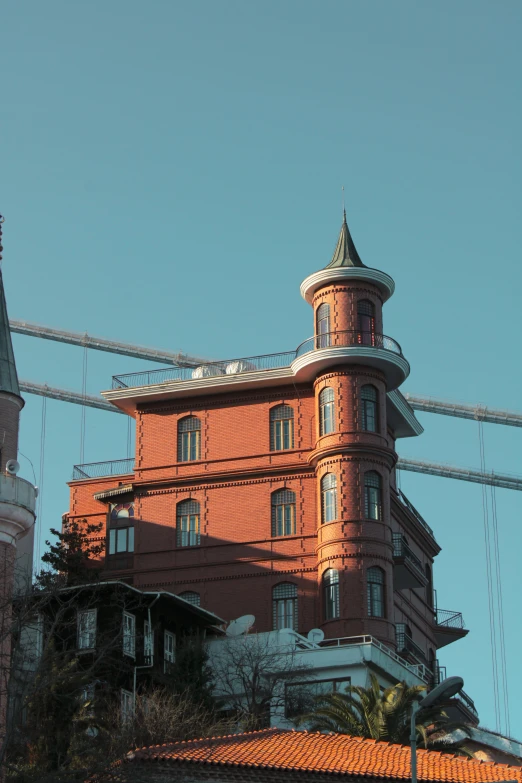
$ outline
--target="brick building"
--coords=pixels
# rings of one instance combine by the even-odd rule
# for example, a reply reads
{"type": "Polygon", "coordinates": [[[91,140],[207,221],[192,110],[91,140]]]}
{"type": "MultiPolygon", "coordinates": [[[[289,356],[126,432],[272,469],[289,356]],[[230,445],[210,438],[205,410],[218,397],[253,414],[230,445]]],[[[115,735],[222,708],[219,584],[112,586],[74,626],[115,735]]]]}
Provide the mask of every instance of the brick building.
{"type": "Polygon", "coordinates": [[[344,218],[332,261],[301,283],[301,294],[312,307],[313,333],[296,351],[118,376],[104,397],[136,420],[136,459],[76,466],[71,487],[70,517],[107,523],[104,577],[128,581],[139,589],[171,591],[228,620],[247,613],[255,615],[255,630],[264,631],[290,627],[302,634],[319,627],[328,639],[370,635],[407,660],[422,664],[437,678],[437,649],[466,635],[460,613],[438,610],[434,603],[433,562],[440,549],[429,526],[396,486],[396,439],[421,435],[422,428],[398,388],[409,374],[409,366],[397,341],[383,334],[383,306],[395,290],[390,275],[362,264],[344,218]]]}

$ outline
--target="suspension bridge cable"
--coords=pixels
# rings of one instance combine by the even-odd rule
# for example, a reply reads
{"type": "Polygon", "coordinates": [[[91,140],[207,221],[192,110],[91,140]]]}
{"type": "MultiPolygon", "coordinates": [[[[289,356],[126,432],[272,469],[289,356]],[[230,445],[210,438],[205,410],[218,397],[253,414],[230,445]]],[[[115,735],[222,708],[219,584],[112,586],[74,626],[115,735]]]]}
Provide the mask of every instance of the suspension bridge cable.
{"type": "MultiPolygon", "coordinates": [[[[80,463],[84,463],[85,449],[86,414],[86,405],[83,403],[81,411],[80,443],[80,463]]],[[[85,343],[83,356],[82,379],[82,398],[85,402],[87,395],[87,373],[88,351],[87,343],[86,345],[85,343]]]]}
{"type": "Polygon", "coordinates": [[[47,403],[47,398],[42,396],[41,428],[40,447],[39,477],[38,482],[39,489],[37,503],[37,516],[35,528],[35,539],[34,544],[38,571],[40,568],[42,524],[44,489],[45,463],[46,427],[47,403]]]}
{"type": "MultiPolygon", "coordinates": [[[[495,611],[493,595],[490,535],[488,502],[486,486],[482,483],[481,488],[483,512],[483,520],[486,562],[486,570],[488,601],[488,606],[490,633],[490,644],[491,654],[495,721],[497,733],[500,731],[500,715],[499,692],[496,639],[495,618],[495,611]]],[[[483,426],[483,422],[479,419],[478,423],[479,435],[479,445],[481,468],[482,473],[485,473],[485,456],[483,426]]]]}
{"type": "Polygon", "coordinates": [[[500,657],[501,679],[503,698],[505,729],[508,736],[510,735],[509,690],[508,685],[504,621],[503,604],[502,575],[500,561],[500,554],[496,500],[496,489],[492,484],[490,490],[491,494],[492,522],[496,575],[497,603],[497,610],[499,637],[500,657]]]}

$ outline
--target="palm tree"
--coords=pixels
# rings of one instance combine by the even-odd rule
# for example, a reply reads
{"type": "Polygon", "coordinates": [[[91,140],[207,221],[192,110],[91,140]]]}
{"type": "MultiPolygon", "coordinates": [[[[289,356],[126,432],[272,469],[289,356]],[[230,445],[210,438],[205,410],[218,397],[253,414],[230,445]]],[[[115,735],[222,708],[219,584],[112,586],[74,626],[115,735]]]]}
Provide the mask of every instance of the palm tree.
{"type": "MultiPolygon", "coordinates": [[[[310,713],[302,715],[298,720],[298,725],[307,724],[312,731],[325,731],[382,740],[398,744],[409,744],[410,720],[413,702],[420,698],[426,686],[408,686],[405,682],[401,682],[382,691],[376,676],[370,673],[370,687],[349,686],[345,693],[335,692],[317,697],[314,709],[310,713]]],[[[444,705],[437,705],[417,713],[417,722],[416,727],[418,743],[426,747],[430,746],[455,752],[457,749],[448,737],[451,732],[461,728],[469,736],[469,730],[465,725],[452,722],[444,710],[444,705]]]]}

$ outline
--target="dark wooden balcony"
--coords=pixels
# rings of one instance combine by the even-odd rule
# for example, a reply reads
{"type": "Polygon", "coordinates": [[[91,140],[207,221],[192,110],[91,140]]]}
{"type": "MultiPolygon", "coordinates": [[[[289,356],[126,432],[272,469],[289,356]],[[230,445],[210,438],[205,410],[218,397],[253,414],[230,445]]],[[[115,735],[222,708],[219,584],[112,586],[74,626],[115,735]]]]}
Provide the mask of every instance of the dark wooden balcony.
{"type": "Polygon", "coordinates": [[[403,535],[399,533],[393,533],[393,540],[394,580],[394,586],[395,590],[412,589],[426,587],[428,583],[422,564],[406,543],[403,535]]]}

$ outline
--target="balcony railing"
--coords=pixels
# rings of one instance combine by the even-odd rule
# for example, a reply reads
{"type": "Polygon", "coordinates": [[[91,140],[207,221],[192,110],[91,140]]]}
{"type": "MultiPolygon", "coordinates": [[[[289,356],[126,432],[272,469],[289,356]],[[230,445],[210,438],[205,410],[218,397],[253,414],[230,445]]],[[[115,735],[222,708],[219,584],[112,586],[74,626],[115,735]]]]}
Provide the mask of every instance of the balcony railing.
{"type": "Polygon", "coordinates": [[[474,702],[465,691],[462,690],[456,694],[453,698],[454,698],[463,703],[466,708],[473,714],[478,718],[478,712],[475,706],[474,702]]]}
{"type": "Polygon", "coordinates": [[[120,389],[154,385],[169,382],[179,382],[219,376],[240,374],[256,371],[263,371],[288,367],[297,358],[311,352],[328,348],[355,346],[377,348],[402,356],[401,347],[394,339],[381,334],[349,330],[328,333],[310,338],[302,343],[296,350],[273,354],[203,363],[196,368],[176,367],[113,376],[112,389],[120,389]]]}
{"type": "Polygon", "coordinates": [[[399,497],[403,504],[413,515],[417,520],[430,534],[434,539],[434,533],[430,526],[426,522],[422,516],[413,505],[400,489],[398,492],[399,497]]]}
{"type": "Polygon", "coordinates": [[[465,628],[462,613],[451,610],[445,610],[436,608],[436,624],[441,627],[448,628],[452,628],[461,630],[465,630],[465,628]]]}
{"type": "Polygon", "coordinates": [[[404,539],[403,535],[399,533],[393,533],[393,558],[403,558],[409,561],[411,565],[419,571],[422,578],[424,581],[424,573],[422,564],[418,557],[414,554],[404,539]]]}
{"type": "Polygon", "coordinates": [[[405,631],[396,631],[396,635],[397,649],[399,653],[410,653],[420,662],[426,664],[427,662],[426,656],[424,652],[405,631]]]}
{"type": "Polygon", "coordinates": [[[77,465],[73,466],[73,480],[78,480],[128,474],[133,472],[134,464],[134,458],[129,459],[125,459],[77,465]]]}

